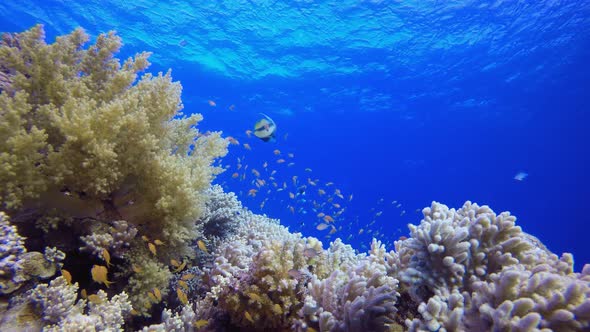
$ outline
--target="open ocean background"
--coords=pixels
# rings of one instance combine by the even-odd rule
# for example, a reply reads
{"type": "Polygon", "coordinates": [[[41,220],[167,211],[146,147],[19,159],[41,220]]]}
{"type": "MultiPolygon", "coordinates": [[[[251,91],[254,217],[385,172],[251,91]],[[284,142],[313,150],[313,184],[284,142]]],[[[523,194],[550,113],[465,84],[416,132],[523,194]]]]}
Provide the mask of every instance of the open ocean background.
{"type": "Polygon", "coordinates": [[[421,222],[421,210],[435,200],[457,209],[467,200],[518,216],[517,223],[556,253],[573,252],[577,270],[590,259],[590,2],[581,0],[556,1],[451,1],[422,0],[406,1],[315,1],[311,0],[267,1],[44,1],[7,0],[0,2],[0,32],[20,32],[40,22],[45,26],[48,43],[80,26],[93,36],[114,29],[123,39],[122,59],[144,50],[152,52],[150,72],[172,70],[173,78],[183,84],[184,113],[203,113],[200,131],[220,130],[240,141],[221,162],[228,170],[214,181],[237,193],[246,208],[279,219],[292,230],[320,238],[326,244],[337,237],[364,251],[374,236],[388,244],[408,233],[407,224],[421,222]],[[261,114],[266,113],[278,124],[277,141],[269,144],[247,134],[261,114]],[[335,233],[317,230],[320,212],[334,217],[335,233]],[[523,181],[513,179],[518,172],[529,173],[523,181]],[[265,184],[257,188],[255,169],[265,184]],[[247,195],[250,188],[258,190],[255,197],[247,195]]]}

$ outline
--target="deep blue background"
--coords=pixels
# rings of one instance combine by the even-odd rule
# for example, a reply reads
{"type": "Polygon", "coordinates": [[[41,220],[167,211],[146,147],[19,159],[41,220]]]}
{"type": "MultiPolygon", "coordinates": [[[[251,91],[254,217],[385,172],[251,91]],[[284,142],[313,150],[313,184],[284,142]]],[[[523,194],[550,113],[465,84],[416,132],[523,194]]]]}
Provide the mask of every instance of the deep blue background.
{"type": "Polygon", "coordinates": [[[203,112],[202,130],[220,130],[253,147],[251,151],[234,145],[222,163],[230,168],[215,181],[238,194],[247,208],[279,219],[293,230],[328,240],[339,236],[363,250],[374,235],[388,244],[407,232],[407,223],[419,223],[422,209],[435,200],[457,209],[467,200],[491,206],[496,212],[511,211],[524,230],[540,238],[554,253],[573,252],[577,269],[590,260],[590,205],[589,144],[590,30],[588,2],[582,1],[556,2],[496,2],[497,6],[466,1],[464,6],[425,2],[420,6],[412,2],[329,2],[257,2],[223,1],[194,7],[183,1],[159,2],[142,1],[124,6],[109,2],[9,1],[0,5],[0,31],[21,31],[37,23],[45,24],[48,42],[80,25],[92,36],[115,28],[125,41],[121,58],[145,49],[153,52],[151,72],[173,69],[173,78],[182,82],[185,112],[203,112]],[[333,199],[347,209],[335,222],[339,230],[329,238],[316,229],[318,211],[333,213],[337,208],[325,206],[314,211],[313,201],[326,204],[327,197],[316,194],[320,186],[332,195],[334,187],[341,189],[347,200],[333,199]],[[245,134],[259,117],[259,111],[268,114],[278,123],[277,143],[266,143],[245,134]],[[309,186],[303,201],[289,199],[293,174],[301,181],[318,180],[318,187],[309,186]],[[252,167],[261,172],[268,185],[254,198],[245,195],[253,186],[252,167]],[[248,168],[246,180],[233,179],[238,156],[248,168]],[[289,185],[286,191],[277,191],[268,179],[270,171],[276,170],[275,183],[289,185]],[[530,174],[523,182],[512,179],[520,170],[530,174]],[[278,158],[288,159],[285,164],[276,164],[278,158]],[[263,161],[270,163],[266,172],[262,168],[263,161]],[[280,157],[272,153],[276,148],[282,152],[280,157]],[[216,107],[209,106],[208,100],[216,101],[216,107]],[[279,31],[270,37],[260,35],[279,31]],[[295,153],[292,161],[285,154],[295,153]],[[296,207],[294,215],[287,206],[296,207]],[[335,187],[324,186],[331,180],[335,187]]]}

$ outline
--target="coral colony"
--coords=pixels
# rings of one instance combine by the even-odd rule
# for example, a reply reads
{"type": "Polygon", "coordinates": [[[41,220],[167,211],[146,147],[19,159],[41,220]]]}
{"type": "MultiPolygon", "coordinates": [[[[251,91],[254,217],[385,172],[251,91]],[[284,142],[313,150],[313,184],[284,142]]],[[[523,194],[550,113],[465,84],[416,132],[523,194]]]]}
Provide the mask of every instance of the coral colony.
{"type": "Polygon", "coordinates": [[[245,210],[235,196],[210,183],[221,170],[212,164],[227,153],[228,140],[219,133],[200,135],[196,127],[201,115],[182,116],[179,83],[173,82],[170,74],[139,74],[149,66],[148,53],[140,53],[122,63],[114,56],[122,42],[114,33],[100,35],[94,45],[85,46],[89,38],[81,28],[46,45],[41,25],[22,33],[4,34],[0,43],[0,289],[2,302],[0,330],[55,331],[379,331],[577,331],[590,330],[590,264],[575,274],[571,254],[554,255],[538,240],[515,225],[516,218],[467,201],[459,210],[434,202],[422,211],[424,216],[419,225],[410,225],[410,237],[395,242],[395,248],[387,248],[375,239],[367,253],[358,253],[338,239],[327,246],[314,238],[290,232],[277,221],[245,210]]]}

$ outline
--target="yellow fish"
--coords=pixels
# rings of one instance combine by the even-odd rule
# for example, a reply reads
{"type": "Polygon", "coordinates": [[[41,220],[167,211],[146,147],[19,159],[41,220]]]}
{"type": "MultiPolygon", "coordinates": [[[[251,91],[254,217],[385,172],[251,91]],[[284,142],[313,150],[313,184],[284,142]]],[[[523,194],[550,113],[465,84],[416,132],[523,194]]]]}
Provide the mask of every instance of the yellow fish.
{"type": "Polygon", "coordinates": [[[254,324],[254,321],[252,317],[248,311],[245,311],[244,316],[250,323],[254,324]]]}
{"type": "Polygon", "coordinates": [[[208,254],[208,251],[205,244],[202,240],[198,240],[197,242],[198,248],[207,254],[208,254]]]}
{"type": "Polygon", "coordinates": [[[186,305],[188,302],[188,298],[186,294],[179,288],[177,288],[177,294],[178,298],[183,305],[186,305]]]}
{"type": "Polygon", "coordinates": [[[178,260],[172,259],[171,258],[170,263],[171,265],[177,268],[178,267],[180,266],[180,262],[176,261],[178,260]]]}
{"type": "Polygon", "coordinates": [[[208,325],[209,324],[208,320],[202,319],[195,321],[194,326],[198,329],[199,329],[208,325]]]}
{"type": "Polygon", "coordinates": [[[105,284],[108,288],[112,282],[108,281],[107,277],[108,271],[106,267],[104,266],[98,265],[94,265],[91,270],[92,279],[96,282],[105,284]]]}
{"type": "Polygon", "coordinates": [[[195,276],[195,274],[191,273],[187,273],[189,274],[185,274],[181,277],[181,281],[182,280],[186,281],[194,278],[195,276]]]}
{"type": "Polygon", "coordinates": [[[100,296],[99,296],[96,294],[92,294],[88,296],[87,297],[88,301],[89,301],[95,304],[101,304],[103,301],[100,296]]]}
{"type": "Polygon", "coordinates": [[[154,287],[153,289],[153,293],[156,298],[158,301],[159,303],[162,299],[162,295],[160,291],[157,287],[154,287]]]}
{"type": "Polygon", "coordinates": [[[185,289],[188,289],[189,287],[187,283],[185,283],[187,282],[183,280],[179,280],[178,283],[179,285],[185,289]]]}
{"type": "Polygon", "coordinates": [[[71,284],[72,280],[72,276],[71,276],[70,272],[64,269],[62,269],[61,272],[62,275],[65,280],[66,280],[68,284],[71,284]]]}
{"type": "Polygon", "coordinates": [[[150,243],[152,242],[148,243],[148,247],[150,252],[151,252],[155,257],[157,253],[156,249],[156,246],[152,243],[150,243]]]}
{"type": "Polygon", "coordinates": [[[112,265],[110,261],[110,255],[108,251],[109,250],[103,249],[102,252],[102,257],[107,264],[107,266],[111,266],[112,265]]]}
{"type": "Polygon", "coordinates": [[[162,240],[157,239],[155,241],[154,239],[154,244],[157,245],[162,245],[165,243],[161,241],[162,240]]]}
{"type": "Polygon", "coordinates": [[[187,263],[188,262],[184,261],[174,270],[174,273],[180,272],[181,271],[186,267],[187,263]]]}

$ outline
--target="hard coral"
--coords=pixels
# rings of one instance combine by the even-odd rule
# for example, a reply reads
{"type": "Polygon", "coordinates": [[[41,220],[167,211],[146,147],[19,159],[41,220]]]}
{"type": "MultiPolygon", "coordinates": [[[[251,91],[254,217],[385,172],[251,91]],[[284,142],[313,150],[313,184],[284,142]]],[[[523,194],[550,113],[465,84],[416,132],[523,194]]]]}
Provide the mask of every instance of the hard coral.
{"type": "Polygon", "coordinates": [[[12,292],[20,287],[20,284],[26,280],[23,274],[24,257],[22,256],[26,254],[26,249],[24,246],[24,238],[19,235],[15,226],[10,223],[7,215],[0,211],[0,294],[7,294],[12,292]]]}
{"type": "Polygon", "coordinates": [[[497,215],[488,207],[466,202],[461,209],[455,210],[433,201],[432,206],[423,210],[424,218],[419,226],[410,226],[412,238],[397,243],[401,266],[398,272],[406,290],[419,305],[418,311],[422,317],[405,320],[410,331],[500,330],[515,331],[528,331],[551,330],[576,331],[590,328],[590,266],[586,266],[581,274],[573,273],[573,260],[570,254],[563,254],[561,259],[543,246],[537,238],[523,232],[515,223],[516,218],[505,212],[497,215]]]}

